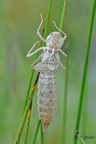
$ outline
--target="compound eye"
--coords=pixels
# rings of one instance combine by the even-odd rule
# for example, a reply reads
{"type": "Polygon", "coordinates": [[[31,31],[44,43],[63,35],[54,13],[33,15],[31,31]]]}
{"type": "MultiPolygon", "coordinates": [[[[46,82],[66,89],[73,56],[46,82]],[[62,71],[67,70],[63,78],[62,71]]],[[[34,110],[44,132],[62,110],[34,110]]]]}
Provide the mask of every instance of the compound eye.
{"type": "Polygon", "coordinates": [[[46,41],[49,42],[50,40],[50,36],[51,35],[47,36],[46,41]]]}
{"type": "Polygon", "coordinates": [[[52,32],[49,34],[53,36],[53,33],[52,32]]]}

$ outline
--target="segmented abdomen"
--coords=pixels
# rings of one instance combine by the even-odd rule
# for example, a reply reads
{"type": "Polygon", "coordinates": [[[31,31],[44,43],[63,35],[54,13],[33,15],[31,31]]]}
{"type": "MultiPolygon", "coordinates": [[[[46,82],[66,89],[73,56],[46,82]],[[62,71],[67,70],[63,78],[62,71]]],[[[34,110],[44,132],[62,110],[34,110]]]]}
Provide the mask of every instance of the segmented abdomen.
{"type": "Polygon", "coordinates": [[[38,105],[38,109],[37,107],[38,111],[39,119],[41,119],[42,123],[43,132],[45,131],[48,126],[51,122],[55,114],[57,107],[57,94],[56,79],[55,74],[53,73],[45,74],[47,73],[40,73],[38,88],[38,99],[37,103],[38,105]]]}

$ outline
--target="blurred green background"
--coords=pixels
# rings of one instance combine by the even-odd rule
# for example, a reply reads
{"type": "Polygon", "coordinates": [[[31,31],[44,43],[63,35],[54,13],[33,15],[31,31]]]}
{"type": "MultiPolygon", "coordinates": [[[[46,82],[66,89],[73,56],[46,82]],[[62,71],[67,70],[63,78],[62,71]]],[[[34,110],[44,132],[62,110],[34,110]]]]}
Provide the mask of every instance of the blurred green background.
{"type": "MultiPolygon", "coordinates": [[[[45,26],[46,17],[48,6],[48,0],[0,0],[0,144],[12,144],[16,135],[18,129],[22,114],[27,91],[30,78],[32,70],[31,64],[34,60],[35,56],[30,58],[26,58],[26,55],[31,47],[35,42],[39,40],[36,32],[40,22],[40,13],[42,13],[44,20],[43,26],[45,26]]],[[[66,137],[66,144],[73,144],[75,126],[76,122],[78,107],[81,85],[82,75],[88,35],[89,24],[91,13],[93,1],[81,0],[72,0],[68,1],[64,23],[64,31],[67,35],[67,40],[62,48],[63,52],[68,47],[68,84],[67,107],[67,114],[66,137]]],[[[88,69],[86,85],[82,110],[82,113],[80,127],[80,133],[83,135],[90,135],[95,136],[95,139],[91,140],[85,140],[86,144],[92,144],[96,143],[96,63],[96,47],[95,49],[96,41],[96,18],[95,20],[90,55],[88,69]]],[[[62,137],[63,113],[64,87],[65,71],[59,70],[57,74],[58,98],[58,110],[55,117],[53,121],[50,125],[45,135],[46,139],[46,144],[50,144],[54,143],[57,144],[61,144],[62,137]]],[[[50,21],[49,26],[48,33],[55,30],[55,29],[52,23],[53,19],[59,27],[61,12],[62,12],[63,0],[53,0],[50,21]]],[[[37,112],[37,89],[35,93],[34,99],[30,129],[28,140],[28,144],[32,143],[32,136],[35,131],[38,119],[37,112]]],[[[60,54],[61,63],[65,63],[65,59],[60,54]]],[[[25,130],[24,128],[21,144],[23,142],[25,135],[25,130]]],[[[38,144],[40,143],[40,136],[38,136],[37,141],[38,144]]],[[[34,78],[37,73],[35,72],[34,78]]]]}

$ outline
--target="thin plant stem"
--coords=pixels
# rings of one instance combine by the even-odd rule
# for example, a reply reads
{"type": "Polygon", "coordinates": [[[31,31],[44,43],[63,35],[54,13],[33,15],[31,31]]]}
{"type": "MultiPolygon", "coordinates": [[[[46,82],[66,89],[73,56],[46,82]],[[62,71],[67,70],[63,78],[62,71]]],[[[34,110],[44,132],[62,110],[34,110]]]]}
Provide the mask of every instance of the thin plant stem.
{"type": "MultiPolygon", "coordinates": [[[[30,121],[31,117],[32,105],[32,101],[31,103],[28,114],[28,118],[26,132],[25,139],[24,143],[25,141],[25,144],[27,144],[28,135],[29,131],[30,121]]],[[[29,81],[32,81],[34,73],[34,69],[32,72],[32,79],[29,81]]],[[[28,98],[27,96],[25,103],[25,107],[26,106],[28,98]]],[[[39,54],[39,52],[38,52],[35,59],[37,59],[39,54]]],[[[44,29],[43,27],[42,36],[44,35],[44,29]]],[[[42,39],[39,44],[39,48],[41,45],[42,39]]],[[[31,85],[30,84],[30,86],[31,86],[31,85]]]]}
{"type": "Polygon", "coordinates": [[[41,124],[41,144],[44,144],[44,132],[42,130],[42,122],[41,124]]]}
{"type": "Polygon", "coordinates": [[[15,139],[14,144],[18,144],[20,138],[24,127],[27,116],[29,108],[30,108],[30,105],[32,101],[35,89],[38,81],[39,75],[40,74],[39,72],[34,83],[29,97],[28,100],[25,110],[22,117],[18,131],[15,139]]]}
{"type": "MultiPolygon", "coordinates": [[[[44,37],[46,38],[48,30],[49,20],[50,20],[50,16],[52,4],[52,0],[50,0],[49,3],[47,15],[46,23],[44,33],[44,37]]],[[[35,134],[32,144],[34,144],[38,133],[39,128],[37,129],[36,130],[35,134]]],[[[39,119],[38,122],[37,127],[39,127],[41,122],[39,119]],[[39,124],[39,125],[38,126],[38,124],[39,124]]]]}
{"type": "Polygon", "coordinates": [[[31,101],[30,107],[28,112],[28,116],[27,125],[25,138],[24,144],[27,144],[28,135],[29,131],[30,122],[32,109],[32,103],[31,101]]]}
{"type": "MultiPolygon", "coordinates": [[[[62,134],[63,135],[62,138],[62,144],[65,144],[66,132],[66,124],[67,110],[67,98],[68,84],[68,58],[66,58],[65,67],[66,67],[65,74],[65,85],[64,98],[64,102],[63,115],[63,121],[62,134]]],[[[59,28],[62,30],[64,23],[65,14],[67,2],[67,0],[64,0],[64,3],[61,17],[60,24],[59,28]]],[[[67,53],[68,55],[68,52],[67,53]]]]}
{"type": "MultiPolygon", "coordinates": [[[[67,99],[68,85],[68,58],[66,58],[65,63],[66,70],[65,71],[65,87],[64,91],[65,89],[64,94],[64,102],[63,115],[63,121],[62,134],[63,134],[62,137],[62,144],[65,144],[66,142],[66,127],[67,113],[67,99]]],[[[68,53],[67,52],[67,54],[68,54],[68,53]]]]}
{"type": "Polygon", "coordinates": [[[52,0],[50,0],[49,3],[47,15],[45,28],[44,34],[44,38],[46,38],[48,32],[48,28],[50,17],[51,10],[52,4],[52,0]]]}
{"type": "Polygon", "coordinates": [[[25,109],[28,99],[28,98],[30,91],[32,81],[34,73],[34,69],[33,68],[31,75],[28,87],[26,98],[23,110],[23,114],[25,109]]]}
{"type": "MultiPolygon", "coordinates": [[[[96,0],[94,0],[93,5],[91,17],[89,31],[87,44],[86,51],[85,61],[84,66],[82,80],[81,88],[80,97],[79,105],[77,118],[75,132],[77,130],[78,132],[79,129],[80,121],[82,106],[84,94],[85,85],[87,73],[88,63],[89,58],[90,48],[92,36],[93,27],[95,15],[96,5],[96,0]]],[[[77,144],[77,141],[76,142],[77,144]]]]}
{"type": "Polygon", "coordinates": [[[36,144],[35,143],[37,136],[39,128],[41,121],[39,119],[38,122],[35,133],[33,137],[32,144],[36,144]]]}
{"type": "MultiPolygon", "coordinates": [[[[23,114],[27,103],[27,102],[30,90],[32,81],[33,79],[34,74],[34,70],[33,68],[31,75],[28,88],[25,102],[23,110],[23,114]]],[[[37,52],[35,59],[37,59],[39,54],[39,52],[37,52]]],[[[39,44],[39,48],[41,46],[42,40],[41,40],[39,44]]],[[[42,36],[44,35],[44,29],[43,27],[42,36]]]]}
{"type": "MultiPolygon", "coordinates": [[[[21,122],[22,122],[24,111],[25,113],[25,110],[28,100],[29,93],[32,81],[34,73],[34,69],[31,74],[31,76],[29,84],[27,93],[25,102],[22,116],[21,122]]],[[[28,135],[30,122],[31,114],[31,109],[30,109],[32,104],[32,100],[29,108],[29,112],[27,113],[30,113],[30,117],[28,117],[27,128],[25,139],[25,143],[27,143],[28,135]]],[[[18,144],[19,144],[20,140],[21,134],[20,135],[18,138],[18,144]]],[[[35,59],[37,59],[39,54],[38,52],[35,59]]],[[[42,39],[39,44],[39,48],[41,45],[42,39]]],[[[43,30],[42,35],[44,35],[44,27],[43,30]]],[[[39,73],[38,72],[38,74],[39,74],[39,73]]],[[[35,89],[34,88],[34,90],[35,90],[35,89]]],[[[34,93],[33,92],[33,94],[34,94],[34,93]]],[[[29,115],[28,114],[28,116],[29,116],[29,115]]],[[[25,120],[26,122],[26,119],[25,120]]],[[[25,124],[25,123],[24,122],[24,124],[25,124]]],[[[20,123],[20,125],[21,125],[21,124],[20,123]]],[[[23,127],[24,127],[24,126],[23,125],[23,127]]]]}
{"type": "Polygon", "coordinates": [[[64,21],[65,13],[67,2],[67,0],[64,0],[64,3],[62,13],[60,23],[59,28],[62,29],[63,27],[64,21]]]}

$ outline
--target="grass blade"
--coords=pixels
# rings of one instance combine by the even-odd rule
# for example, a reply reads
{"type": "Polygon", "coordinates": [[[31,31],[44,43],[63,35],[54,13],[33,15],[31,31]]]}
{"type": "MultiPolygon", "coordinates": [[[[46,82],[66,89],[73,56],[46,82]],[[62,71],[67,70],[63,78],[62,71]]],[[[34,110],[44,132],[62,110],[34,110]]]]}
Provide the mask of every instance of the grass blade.
{"type": "Polygon", "coordinates": [[[88,64],[90,49],[90,48],[92,36],[93,27],[95,14],[96,6],[96,0],[94,0],[92,11],[91,19],[90,24],[89,32],[88,36],[88,40],[86,49],[86,53],[84,67],[82,81],[81,89],[80,96],[79,106],[78,110],[78,114],[76,123],[76,127],[75,132],[77,130],[78,132],[79,129],[80,121],[82,106],[84,94],[85,85],[87,72],[88,64]]]}
{"type": "MultiPolygon", "coordinates": [[[[28,86],[28,91],[27,91],[26,100],[25,100],[24,108],[23,108],[23,114],[22,115],[21,123],[20,124],[21,125],[24,113],[24,115],[25,109],[26,107],[28,102],[28,96],[29,96],[30,88],[31,88],[31,83],[32,83],[32,80],[34,75],[34,69],[32,70],[32,73],[31,73],[31,78],[30,78],[29,86],[28,86]]],[[[27,143],[28,133],[29,132],[30,118],[31,118],[31,109],[30,109],[32,105],[32,100],[29,107],[29,113],[30,113],[30,117],[28,118],[28,123],[27,123],[27,131],[26,131],[26,136],[25,136],[25,144],[27,143]]],[[[19,144],[20,138],[21,137],[21,133],[20,136],[18,137],[19,139],[17,140],[19,144]]],[[[44,35],[44,28],[42,32],[42,37],[44,35]]],[[[39,54],[39,53],[36,54],[36,58],[35,59],[37,59],[39,54]]],[[[42,41],[40,41],[40,43],[39,43],[39,48],[41,46],[41,43],[42,41]]],[[[40,77],[38,76],[40,74],[38,73],[37,77],[38,76],[38,78],[40,77]]],[[[34,91],[36,90],[34,89],[34,91]]],[[[33,95],[35,94],[33,93],[33,95]]],[[[27,120],[25,119],[25,121],[27,120]]],[[[34,85],[33,85],[34,88],[34,85]]],[[[30,96],[29,99],[30,99],[30,96]]],[[[19,134],[19,131],[18,131],[19,134]]],[[[34,83],[35,84],[35,82],[34,83]]],[[[25,124],[25,122],[24,123],[25,124]]],[[[24,127],[24,126],[23,126],[24,127]]],[[[23,129],[22,129],[23,130],[23,129]]],[[[21,132],[22,133],[22,132],[21,132]]]]}
{"type": "MultiPolygon", "coordinates": [[[[62,133],[62,144],[65,144],[66,140],[66,128],[67,114],[67,99],[68,85],[68,58],[66,58],[65,63],[66,70],[65,71],[65,87],[64,91],[65,89],[64,94],[64,102],[63,115],[63,120],[64,124],[63,122],[62,133]]],[[[68,52],[67,53],[68,55],[68,52]]]]}
{"type": "Polygon", "coordinates": [[[31,102],[29,111],[28,112],[28,119],[27,124],[26,133],[25,137],[24,144],[27,144],[28,135],[29,131],[30,122],[32,109],[32,102],[31,102]]]}
{"type": "Polygon", "coordinates": [[[62,30],[64,22],[65,13],[67,2],[67,0],[64,0],[64,5],[63,6],[62,13],[61,17],[60,24],[59,28],[62,30]]]}
{"type": "MultiPolygon", "coordinates": [[[[31,75],[28,88],[26,98],[23,110],[23,114],[25,109],[28,99],[28,98],[30,91],[32,81],[34,73],[34,69],[33,68],[31,75]]],[[[38,55],[38,54],[37,53],[37,55],[38,55]]],[[[37,56],[36,55],[36,57],[37,57],[37,56]]]]}
{"type": "Polygon", "coordinates": [[[25,123],[27,117],[28,111],[30,107],[34,93],[38,80],[40,72],[39,74],[38,72],[38,74],[35,81],[33,86],[32,89],[31,93],[28,100],[25,110],[22,117],[18,131],[15,139],[14,144],[18,144],[20,138],[24,127],[25,123]]]}
{"type": "Polygon", "coordinates": [[[38,121],[38,125],[37,123],[36,131],[33,138],[32,144],[35,144],[36,139],[38,132],[41,121],[39,119],[38,121]]]}
{"type": "Polygon", "coordinates": [[[42,122],[41,124],[41,144],[44,144],[44,132],[42,130],[42,122]]]}
{"type": "MultiPolygon", "coordinates": [[[[23,114],[27,103],[30,90],[32,81],[33,79],[34,74],[34,70],[33,68],[31,75],[28,88],[25,102],[23,112],[23,114]]],[[[35,59],[36,60],[38,58],[39,52],[37,52],[35,59]]],[[[42,36],[44,35],[44,29],[43,27],[42,36]]],[[[39,44],[39,48],[41,45],[42,39],[39,44]]]]}
{"type": "Polygon", "coordinates": [[[48,32],[48,28],[50,17],[51,10],[52,4],[52,0],[50,0],[49,3],[47,15],[45,28],[44,34],[44,38],[46,38],[48,32]]]}
{"type": "MultiPolygon", "coordinates": [[[[49,19],[50,20],[51,7],[52,7],[52,0],[49,1],[48,12],[47,13],[46,25],[45,25],[44,36],[46,38],[47,35],[47,32],[48,32],[49,19]]],[[[41,121],[40,120],[38,121],[37,127],[34,138],[33,138],[32,144],[34,144],[36,140],[37,135],[41,121]]],[[[42,136],[42,132],[40,130],[41,136],[42,136]]],[[[44,139],[44,135],[43,135],[43,139],[42,139],[42,137],[41,137],[42,140],[44,139]]],[[[42,142],[43,142],[43,141],[42,142]]]]}
{"type": "MultiPolygon", "coordinates": [[[[63,115],[63,120],[64,124],[63,122],[62,133],[62,144],[66,143],[65,142],[66,134],[66,124],[67,110],[67,98],[68,84],[68,58],[66,58],[65,68],[66,66],[65,75],[65,87],[64,91],[65,89],[64,94],[64,102],[63,115]]],[[[59,28],[62,30],[64,22],[66,8],[67,2],[67,0],[64,0],[64,5],[63,6],[62,13],[61,17],[60,24],[59,28]]],[[[67,53],[68,55],[68,52],[67,53]]]]}

